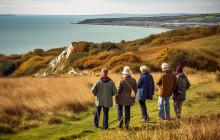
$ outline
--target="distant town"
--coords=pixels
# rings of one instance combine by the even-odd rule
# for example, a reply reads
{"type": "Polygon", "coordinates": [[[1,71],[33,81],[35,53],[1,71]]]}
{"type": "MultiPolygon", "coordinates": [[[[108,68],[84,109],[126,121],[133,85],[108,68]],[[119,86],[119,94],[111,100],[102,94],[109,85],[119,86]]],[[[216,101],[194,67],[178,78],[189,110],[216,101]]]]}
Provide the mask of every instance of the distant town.
{"type": "Polygon", "coordinates": [[[165,16],[145,17],[136,17],[116,18],[106,18],[88,19],[84,20],[77,23],[78,24],[85,24],[104,25],[113,25],[130,26],[134,26],[158,28],[174,29],[177,28],[195,28],[199,26],[205,26],[220,25],[220,13],[215,13],[217,14],[200,14],[194,15],[196,14],[191,15],[171,16],[165,16]]]}

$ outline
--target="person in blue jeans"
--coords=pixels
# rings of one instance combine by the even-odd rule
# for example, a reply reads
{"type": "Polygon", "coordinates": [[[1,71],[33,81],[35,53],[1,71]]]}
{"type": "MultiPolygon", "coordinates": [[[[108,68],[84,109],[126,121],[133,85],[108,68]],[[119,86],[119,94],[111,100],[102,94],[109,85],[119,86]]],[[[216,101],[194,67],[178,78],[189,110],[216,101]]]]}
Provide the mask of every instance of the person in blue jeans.
{"type": "Polygon", "coordinates": [[[130,118],[130,107],[134,104],[135,100],[135,97],[131,97],[131,90],[135,90],[134,91],[136,95],[137,89],[137,84],[135,79],[131,77],[132,72],[128,66],[125,66],[123,72],[122,72],[124,75],[121,79],[119,83],[118,92],[117,99],[116,97],[116,102],[118,105],[118,112],[119,128],[122,128],[123,122],[123,105],[125,108],[125,126],[127,130],[129,128],[130,118]]]}
{"type": "Polygon", "coordinates": [[[95,102],[96,108],[94,116],[94,127],[98,128],[99,126],[100,113],[102,108],[103,108],[103,126],[104,130],[107,130],[108,128],[108,117],[109,107],[112,107],[113,105],[113,101],[112,96],[116,94],[117,93],[117,89],[113,81],[107,76],[108,74],[108,70],[107,68],[103,68],[102,71],[102,77],[96,82],[92,88],[92,91],[95,96],[95,102]]]}
{"type": "Polygon", "coordinates": [[[162,73],[161,73],[159,78],[156,83],[159,87],[158,96],[159,94],[158,102],[159,112],[159,116],[158,114],[159,119],[165,120],[165,119],[169,120],[170,118],[170,107],[169,100],[171,95],[172,97],[173,89],[175,88],[173,87],[178,85],[178,82],[176,77],[174,73],[170,70],[168,65],[167,63],[163,63],[161,66],[162,70],[162,73]],[[164,106],[165,108],[165,113],[164,110],[164,106]],[[166,116],[165,114],[166,112],[166,116]]]}

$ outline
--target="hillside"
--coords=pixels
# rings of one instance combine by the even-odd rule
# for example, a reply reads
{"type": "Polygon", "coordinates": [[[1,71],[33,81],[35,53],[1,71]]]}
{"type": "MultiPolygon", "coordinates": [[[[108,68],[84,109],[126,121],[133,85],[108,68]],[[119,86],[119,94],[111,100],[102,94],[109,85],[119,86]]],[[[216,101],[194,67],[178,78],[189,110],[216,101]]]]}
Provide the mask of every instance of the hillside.
{"type": "Polygon", "coordinates": [[[207,26],[220,25],[220,14],[218,13],[216,14],[204,14],[190,15],[170,16],[164,16],[144,17],[137,17],[117,18],[106,18],[88,19],[84,20],[77,23],[78,24],[86,24],[105,25],[114,25],[131,26],[135,26],[154,27],[165,28],[169,29],[182,28],[194,28],[200,25],[205,26],[207,26]]]}
{"type": "MultiPolygon", "coordinates": [[[[154,139],[158,140],[162,138],[167,139],[215,139],[220,136],[220,131],[219,127],[220,123],[220,72],[220,26],[212,26],[208,27],[201,27],[194,29],[180,29],[172,30],[159,34],[149,36],[145,38],[127,42],[123,40],[119,43],[105,42],[101,43],[83,42],[72,42],[68,47],[44,51],[40,48],[22,55],[0,56],[0,61],[1,65],[0,70],[3,77],[0,77],[0,140],[3,139],[58,139],[62,140],[81,139],[154,139]],[[160,65],[166,61],[173,70],[178,65],[184,66],[184,73],[187,75],[192,86],[187,91],[187,97],[183,104],[182,120],[176,122],[172,102],[170,99],[171,115],[171,121],[162,121],[158,120],[158,86],[156,86],[155,94],[152,100],[146,100],[149,115],[151,120],[147,123],[140,123],[141,119],[141,110],[137,101],[131,108],[131,121],[129,130],[116,128],[118,124],[117,117],[117,108],[116,104],[110,109],[109,116],[109,128],[106,132],[101,127],[97,129],[93,127],[94,103],[94,96],[91,92],[91,88],[101,75],[100,71],[104,66],[110,69],[110,78],[118,85],[123,67],[128,64],[134,73],[132,75],[137,81],[140,75],[139,68],[142,64],[150,67],[150,71],[155,81],[158,79],[161,70],[160,65]],[[76,74],[66,74],[70,71],[76,74]]],[[[100,126],[102,126],[102,113],[100,119],[100,126]]]]}
{"type": "Polygon", "coordinates": [[[131,41],[127,41],[122,40],[121,43],[105,42],[100,43],[86,42],[72,42],[67,48],[53,49],[45,52],[41,49],[36,49],[23,55],[0,56],[0,72],[1,76],[7,76],[16,77],[32,75],[33,76],[59,75],[69,73],[87,73],[85,74],[99,72],[103,67],[107,67],[113,72],[121,72],[124,66],[125,65],[129,65],[134,73],[139,73],[139,67],[144,64],[148,65],[152,71],[160,71],[160,65],[164,62],[168,62],[173,70],[178,65],[186,66],[195,69],[210,71],[220,71],[219,55],[220,56],[219,40],[220,26],[211,26],[209,27],[200,27],[193,29],[178,29],[172,30],[159,34],[154,34],[142,39],[131,41]]]}

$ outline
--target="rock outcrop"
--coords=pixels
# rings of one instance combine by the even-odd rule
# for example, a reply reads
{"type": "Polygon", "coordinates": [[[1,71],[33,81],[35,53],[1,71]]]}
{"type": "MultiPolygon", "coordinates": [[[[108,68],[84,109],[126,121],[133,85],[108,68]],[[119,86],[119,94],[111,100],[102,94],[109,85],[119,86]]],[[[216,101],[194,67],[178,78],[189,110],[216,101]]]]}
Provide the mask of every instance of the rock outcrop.
{"type": "Polygon", "coordinates": [[[72,73],[76,73],[75,72],[69,64],[68,59],[70,55],[70,54],[73,49],[74,48],[73,43],[70,43],[68,47],[66,47],[66,48],[59,56],[54,59],[49,63],[47,68],[44,70],[42,74],[39,75],[45,76],[53,74],[67,73],[72,70],[72,73]]]}

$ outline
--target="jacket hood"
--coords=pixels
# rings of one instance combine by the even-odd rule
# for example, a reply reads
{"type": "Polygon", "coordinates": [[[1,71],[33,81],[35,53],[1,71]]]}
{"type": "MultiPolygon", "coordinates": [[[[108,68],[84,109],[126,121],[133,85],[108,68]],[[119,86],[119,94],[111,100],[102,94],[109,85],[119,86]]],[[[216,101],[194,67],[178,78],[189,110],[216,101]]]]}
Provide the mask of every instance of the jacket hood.
{"type": "Polygon", "coordinates": [[[171,73],[173,71],[171,70],[164,70],[166,71],[162,71],[162,73],[171,73]]]}
{"type": "Polygon", "coordinates": [[[108,77],[101,77],[100,80],[105,83],[109,82],[111,79],[108,77]]]}
{"type": "Polygon", "coordinates": [[[146,75],[150,73],[147,71],[144,72],[140,75],[146,75]]]}
{"type": "Polygon", "coordinates": [[[175,74],[180,77],[185,78],[187,76],[183,73],[177,73],[179,74],[175,74]]]}

